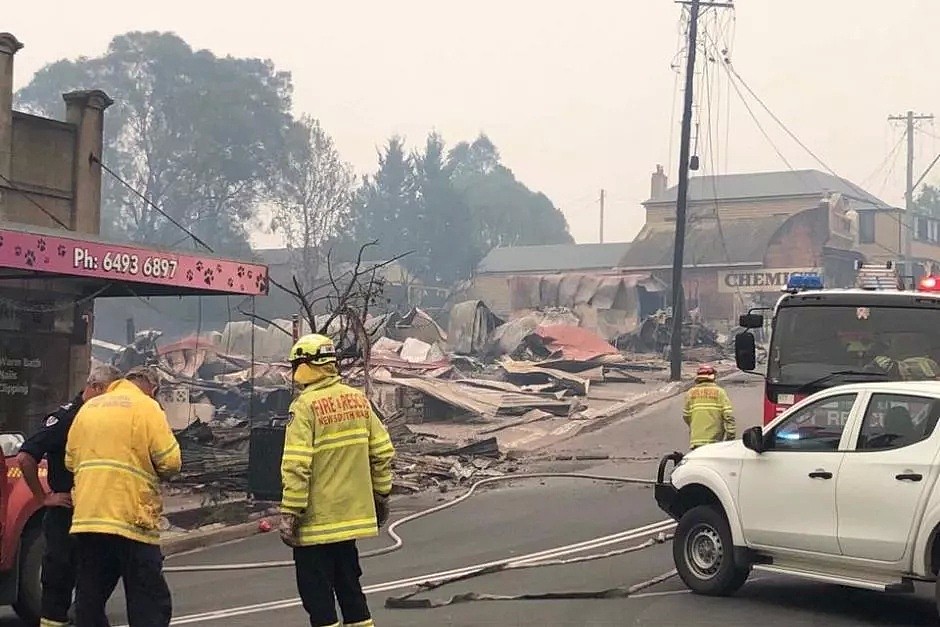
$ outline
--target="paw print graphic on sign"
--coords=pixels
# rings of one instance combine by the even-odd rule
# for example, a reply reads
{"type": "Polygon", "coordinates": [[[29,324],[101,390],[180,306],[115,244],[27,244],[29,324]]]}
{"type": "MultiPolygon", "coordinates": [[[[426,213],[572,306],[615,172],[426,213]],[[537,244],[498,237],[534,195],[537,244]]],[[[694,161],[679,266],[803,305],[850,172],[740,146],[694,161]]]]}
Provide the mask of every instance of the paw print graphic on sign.
{"type": "Polygon", "coordinates": [[[237,276],[240,278],[244,278],[246,271],[244,267],[245,266],[239,266],[237,270],[237,276]]]}
{"type": "Polygon", "coordinates": [[[14,250],[16,256],[18,257],[22,256],[23,251],[22,246],[16,246],[14,250]]]}
{"type": "Polygon", "coordinates": [[[46,241],[44,239],[40,238],[37,243],[37,247],[40,252],[45,252],[47,247],[46,241]]]}
{"type": "Polygon", "coordinates": [[[214,272],[212,268],[207,268],[204,273],[204,283],[207,285],[211,285],[214,281],[214,272]]]}
{"type": "Polygon", "coordinates": [[[202,261],[198,261],[200,262],[197,262],[195,267],[197,272],[201,272],[203,271],[205,266],[204,265],[202,261]]]}
{"type": "Polygon", "coordinates": [[[57,253],[59,257],[65,257],[67,253],[67,249],[65,245],[61,244],[60,244],[57,249],[57,253]]]}
{"type": "Polygon", "coordinates": [[[231,277],[227,280],[227,284],[229,288],[233,288],[235,283],[234,278],[231,277]]]}
{"type": "Polygon", "coordinates": [[[31,267],[35,265],[36,258],[34,250],[27,250],[25,256],[25,261],[27,265],[31,267]]]}
{"type": "Polygon", "coordinates": [[[2,235],[0,235],[0,247],[3,247],[4,243],[4,239],[2,235]]]}
{"type": "Polygon", "coordinates": [[[192,269],[188,269],[186,273],[186,277],[189,282],[190,280],[190,282],[194,280],[194,273],[192,269]]]}

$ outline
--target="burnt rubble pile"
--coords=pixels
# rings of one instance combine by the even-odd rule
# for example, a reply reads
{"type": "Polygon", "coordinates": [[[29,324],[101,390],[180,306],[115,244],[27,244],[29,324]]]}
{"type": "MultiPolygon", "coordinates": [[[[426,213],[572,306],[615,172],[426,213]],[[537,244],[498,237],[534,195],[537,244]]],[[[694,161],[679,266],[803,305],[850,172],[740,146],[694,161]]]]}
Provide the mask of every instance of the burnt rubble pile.
{"type": "Polygon", "coordinates": [[[414,432],[406,423],[403,413],[399,412],[385,420],[396,449],[396,457],[393,463],[394,476],[393,493],[408,494],[433,489],[445,492],[451,488],[474,482],[480,479],[511,474],[518,471],[519,463],[501,452],[496,437],[489,437],[458,445],[414,432]]]}
{"type": "MultiPolygon", "coordinates": [[[[386,421],[399,454],[394,463],[396,491],[408,493],[429,489],[444,490],[482,478],[517,472],[520,464],[506,434],[527,430],[535,422],[561,423],[591,420],[599,416],[586,405],[593,387],[612,382],[641,385],[646,379],[662,376],[672,320],[666,310],[645,318],[629,333],[607,339],[571,311],[560,307],[523,312],[507,321],[494,314],[480,301],[470,301],[452,306],[447,331],[422,309],[370,318],[364,324],[371,336],[371,348],[358,365],[344,368],[344,378],[365,390],[386,421]]],[[[291,338],[279,329],[290,328],[290,321],[274,321],[278,328],[263,329],[249,322],[230,323],[223,331],[159,345],[160,332],[144,330],[130,345],[96,355],[124,368],[143,363],[157,365],[165,379],[159,399],[182,448],[183,470],[173,483],[189,490],[247,491],[252,428],[285,424],[293,394],[290,365],[279,360],[289,351],[291,338]]],[[[683,327],[683,343],[690,361],[720,359],[728,340],[693,316],[683,327]]]]}
{"type": "MultiPolygon", "coordinates": [[[[645,318],[635,330],[617,337],[613,343],[619,350],[637,355],[654,354],[668,360],[672,338],[673,320],[671,309],[659,311],[645,318]]],[[[681,343],[683,347],[683,358],[688,361],[698,362],[715,361],[724,357],[728,347],[728,337],[708,326],[694,311],[683,321],[681,343]]]]}
{"type": "Polygon", "coordinates": [[[225,492],[247,492],[248,456],[250,431],[247,421],[242,421],[227,427],[223,421],[217,421],[210,425],[198,420],[176,434],[181,449],[182,465],[182,472],[172,480],[172,484],[194,490],[210,487],[225,492]]]}

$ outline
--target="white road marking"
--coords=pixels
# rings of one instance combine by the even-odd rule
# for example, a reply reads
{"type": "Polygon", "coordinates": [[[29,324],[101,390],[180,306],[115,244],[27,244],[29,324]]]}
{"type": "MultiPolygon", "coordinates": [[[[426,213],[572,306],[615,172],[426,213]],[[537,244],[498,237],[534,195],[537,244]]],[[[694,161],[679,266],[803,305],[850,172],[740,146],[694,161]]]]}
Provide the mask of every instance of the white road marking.
{"type": "MultiPolygon", "coordinates": [[[[437,582],[485,568],[508,563],[524,563],[565,556],[664,532],[668,532],[676,526],[675,521],[669,519],[655,523],[614,534],[517,557],[513,557],[441,572],[382,583],[364,587],[365,594],[372,594],[408,588],[424,582],[437,582]]],[[[292,598],[182,616],[172,620],[170,625],[182,625],[199,623],[265,612],[299,607],[301,603],[300,598],[292,598]]]]}

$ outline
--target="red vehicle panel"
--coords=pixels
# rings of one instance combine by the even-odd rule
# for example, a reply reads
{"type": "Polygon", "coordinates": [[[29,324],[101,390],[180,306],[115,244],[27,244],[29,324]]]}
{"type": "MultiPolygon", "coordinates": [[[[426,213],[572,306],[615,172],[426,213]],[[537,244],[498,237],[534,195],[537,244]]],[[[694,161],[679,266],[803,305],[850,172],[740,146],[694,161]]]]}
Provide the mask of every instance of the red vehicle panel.
{"type": "MultiPolygon", "coordinates": [[[[0,469],[4,477],[3,494],[8,498],[0,498],[0,518],[3,526],[0,535],[0,573],[13,569],[22,532],[30,518],[41,509],[41,505],[33,496],[23,477],[15,457],[2,458],[0,469]]],[[[39,469],[39,476],[44,489],[48,489],[46,481],[47,470],[44,462],[39,469]]]]}

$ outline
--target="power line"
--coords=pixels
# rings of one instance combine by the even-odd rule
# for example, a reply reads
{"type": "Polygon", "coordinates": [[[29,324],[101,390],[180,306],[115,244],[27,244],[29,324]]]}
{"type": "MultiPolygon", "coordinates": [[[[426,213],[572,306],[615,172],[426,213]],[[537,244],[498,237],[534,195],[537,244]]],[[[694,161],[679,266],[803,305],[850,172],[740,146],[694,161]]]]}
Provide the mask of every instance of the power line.
{"type": "Polygon", "coordinates": [[[931,138],[940,140],[940,135],[927,131],[922,128],[918,127],[919,128],[915,128],[915,132],[920,133],[931,138]]]}
{"type": "MultiPolygon", "coordinates": [[[[717,183],[718,172],[715,164],[717,159],[720,162],[713,144],[712,121],[711,75],[708,70],[709,59],[707,56],[703,71],[703,75],[706,97],[706,102],[708,106],[707,113],[708,154],[710,164],[712,189],[715,203],[713,212],[720,241],[726,260],[729,264],[732,262],[720,215],[719,193],[717,183]]],[[[737,295],[740,303],[744,305],[744,297],[740,286],[735,286],[737,295]]],[[[720,104],[714,125],[720,127],[720,104]]]]}
{"type": "Polygon", "coordinates": [[[901,135],[896,143],[879,165],[860,183],[863,188],[870,182],[880,173],[881,173],[891,160],[892,164],[896,160],[898,152],[905,139],[903,135],[901,135]]]}
{"type": "Polygon", "coordinates": [[[731,72],[751,95],[764,109],[779,126],[802,148],[832,175],[838,177],[838,175],[819,157],[810,149],[779,119],[750,87],[733,66],[730,58],[726,57],[725,62],[731,72]]]}
{"type": "Polygon", "coordinates": [[[0,173],[0,178],[9,189],[19,193],[43,213],[60,226],[67,230],[72,230],[72,227],[68,225],[48,210],[37,201],[26,191],[18,187],[10,180],[1,174],[0,173]]]}
{"type": "Polygon", "coordinates": [[[733,87],[741,102],[744,106],[753,121],[765,139],[770,145],[789,170],[794,171],[796,170],[783,154],[766,131],[749,104],[735,81],[733,80],[726,64],[722,64],[729,76],[729,84],[733,87]]]}
{"type": "Polygon", "coordinates": [[[191,231],[181,224],[140,192],[95,156],[92,156],[92,161],[98,163],[102,169],[112,176],[126,188],[163,216],[175,226],[185,233],[197,243],[202,246],[211,253],[214,253],[213,249],[201,239],[191,231]]]}
{"type": "MultiPolygon", "coordinates": [[[[763,128],[737,84],[735,77],[743,82],[739,74],[730,67],[731,63],[729,58],[725,57],[725,61],[722,65],[729,77],[729,81],[734,88],[741,101],[765,138],[781,159],[793,173],[800,177],[803,182],[809,184],[807,188],[812,188],[814,184],[804,178],[804,172],[794,168],[785,157],[763,128]]],[[[833,176],[842,179],[839,175],[821,160],[785,127],[782,123],[751,90],[750,92],[784,130],[812,156],[833,176]]],[[[878,208],[888,208],[881,204],[865,198],[853,196],[852,198],[859,203],[878,208]]],[[[712,42],[713,47],[717,45],[712,42]]]]}
{"type": "MultiPolygon", "coordinates": [[[[880,186],[878,192],[879,196],[883,194],[890,178],[894,172],[896,167],[900,151],[896,150],[890,163],[890,165],[880,186]]],[[[903,134],[897,148],[903,143],[904,139],[903,134]]]]}

